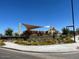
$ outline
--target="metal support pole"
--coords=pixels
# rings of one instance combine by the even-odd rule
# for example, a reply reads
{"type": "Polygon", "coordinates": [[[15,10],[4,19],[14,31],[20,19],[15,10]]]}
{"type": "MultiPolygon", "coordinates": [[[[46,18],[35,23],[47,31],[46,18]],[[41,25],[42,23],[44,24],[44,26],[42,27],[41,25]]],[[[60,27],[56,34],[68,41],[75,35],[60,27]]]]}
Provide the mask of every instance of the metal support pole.
{"type": "Polygon", "coordinates": [[[74,15],[73,4],[73,0],[71,0],[71,4],[72,12],[72,17],[73,29],[74,41],[75,42],[76,42],[75,39],[75,26],[74,19],[74,15]]]}

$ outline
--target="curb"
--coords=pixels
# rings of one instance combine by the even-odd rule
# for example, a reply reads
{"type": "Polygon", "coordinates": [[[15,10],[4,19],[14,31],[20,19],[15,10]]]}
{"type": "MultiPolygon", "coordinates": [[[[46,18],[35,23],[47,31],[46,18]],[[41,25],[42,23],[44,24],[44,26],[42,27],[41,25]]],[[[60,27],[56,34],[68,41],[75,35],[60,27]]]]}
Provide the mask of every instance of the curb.
{"type": "Polygon", "coordinates": [[[37,53],[68,53],[79,52],[77,51],[72,51],[60,52],[45,52],[33,51],[26,51],[17,49],[5,47],[0,47],[6,49],[14,50],[22,52],[26,52],[37,53]]]}

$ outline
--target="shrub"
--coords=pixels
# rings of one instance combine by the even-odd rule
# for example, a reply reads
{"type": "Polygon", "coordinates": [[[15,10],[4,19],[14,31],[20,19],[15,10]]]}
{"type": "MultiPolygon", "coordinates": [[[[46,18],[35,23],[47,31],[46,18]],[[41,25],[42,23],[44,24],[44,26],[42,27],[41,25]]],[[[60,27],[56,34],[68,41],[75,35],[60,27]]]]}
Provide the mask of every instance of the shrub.
{"type": "Polygon", "coordinates": [[[74,43],[74,41],[69,37],[65,38],[64,38],[63,42],[64,40],[64,43],[74,43]]]}
{"type": "Polygon", "coordinates": [[[30,40],[32,41],[26,40],[22,40],[18,39],[20,40],[14,40],[13,42],[17,44],[24,45],[49,45],[57,43],[54,41],[56,40],[52,40],[40,41],[36,41],[30,40]]]}
{"type": "Polygon", "coordinates": [[[30,45],[30,42],[25,40],[19,40],[21,39],[13,41],[14,43],[22,45],[30,45]]]}
{"type": "Polygon", "coordinates": [[[31,45],[39,45],[39,43],[37,42],[31,42],[31,45]]]}
{"type": "Polygon", "coordinates": [[[56,41],[54,40],[47,40],[46,42],[49,44],[56,44],[56,41]]]}
{"type": "Polygon", "coordinates": [[[0,46],[1,46],[5,45],[4,40],[0,39],[0,46]]]}

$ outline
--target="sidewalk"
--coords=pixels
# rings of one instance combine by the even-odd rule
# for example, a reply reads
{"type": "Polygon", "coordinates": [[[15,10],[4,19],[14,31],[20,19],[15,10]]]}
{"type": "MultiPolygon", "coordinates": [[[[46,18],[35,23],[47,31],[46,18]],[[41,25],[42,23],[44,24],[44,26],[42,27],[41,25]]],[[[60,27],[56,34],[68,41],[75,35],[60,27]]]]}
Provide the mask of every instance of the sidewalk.
{"type": "Polygon", "coordinates": [[[5,42],[6,45],[2,47],[4,48],[7,48],[16,50],[25,51],[38,52],[72,52],[79,51],[79,43],[65,44],[53,45],[49,45],[35,46],[26,46],[15,44],[11,42],[5,42]]]}

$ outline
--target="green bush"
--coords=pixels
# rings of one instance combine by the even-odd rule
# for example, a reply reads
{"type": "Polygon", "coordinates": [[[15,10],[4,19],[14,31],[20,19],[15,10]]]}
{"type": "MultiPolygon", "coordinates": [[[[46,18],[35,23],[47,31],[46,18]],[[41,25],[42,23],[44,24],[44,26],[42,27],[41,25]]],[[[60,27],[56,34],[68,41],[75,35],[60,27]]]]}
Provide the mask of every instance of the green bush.
{"type": "Polygon", "coordinates": [[[64,40],[64,43],[74,43],[74,41],[69,39],[68,40],[64,40]]]}
{"type": "Polygon", "coordinates": [[[17,40],[14,40],[14,43],[22,45],[49,45],[57,43],[54,41],[56,40],[52,40],[42,41],[30,41],[26,40],[28,41],[24,40],[19,40],[21,39],[17,40]]]}
{"type": "Polygon", "coordinates": [[[37,42],[31,42],[31,45],[39,45],[39,43],[37,42]]]}
{"type": "Polygon", "coordinates": [[[5,45],[4,40],[0,39],[0,46],[1,46],[5,45]]]}
{"type": "Polygon", "coordinates": [[[14,43],[22,45],[50,45],[55,44],[68,43],[73,43],[74,41],[70,38],[72,37],[65,37],[62,39],[51,39],[49,38],[45,39],[46,38],[39,39],[34,39],[36,38],[26,40],[20,39],[14,40],[14,43]]]}
{"type": "Polygon", "coordinates": [[[74,41],[69,37],[65,38],[64,38],[63,42],[64,40],[64,43],[74,43],[74,41]]]}
{"type": "Polygon", "coordinates": [[[27,41],[23,40],[15,40],[14,43],[22,45],[29,45],[31,44],[27,41]]]}

